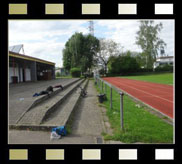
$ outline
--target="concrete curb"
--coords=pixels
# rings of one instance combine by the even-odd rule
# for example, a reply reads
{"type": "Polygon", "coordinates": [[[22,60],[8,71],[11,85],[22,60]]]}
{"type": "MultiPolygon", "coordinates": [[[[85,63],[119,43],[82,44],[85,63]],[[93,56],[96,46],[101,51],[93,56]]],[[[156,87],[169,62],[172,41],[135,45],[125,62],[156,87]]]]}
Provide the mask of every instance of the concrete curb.
{"type": "Polygon", "coordinates": [[[50,126],[36,125],[25,125],[21,124],[23,125],[12,124],[10,126],[9,124],[9,129],[20,130],[25,130],[40,131],[49,131],[53,128],[57,126],[50,126]]]}
{"type": "MultiPolygon", "coordinates": [[[[71,112],[70,113],[69,117],[67,119],[64,124],[65,128],[68,124],[71,124],[73,116],[74,116],[75,109],[77,108],[81,100],[81,92],[71,112]]],[[[83,88],[85,90],[88,84],[89,80],[87,80],[86,83],[83,88]]]]}
{"type": "Polygon", "coordinates": [[[51,113],[55,111],[58,106],[62,104],[62,103],[69,95],[73,93],[76,88],[84,82],[84,80],[83,80],[79,83],[63,97],[53,106],[49,108],[42,119],[41,123],[39,124],[41,124],[48,118],[51,113]]]}

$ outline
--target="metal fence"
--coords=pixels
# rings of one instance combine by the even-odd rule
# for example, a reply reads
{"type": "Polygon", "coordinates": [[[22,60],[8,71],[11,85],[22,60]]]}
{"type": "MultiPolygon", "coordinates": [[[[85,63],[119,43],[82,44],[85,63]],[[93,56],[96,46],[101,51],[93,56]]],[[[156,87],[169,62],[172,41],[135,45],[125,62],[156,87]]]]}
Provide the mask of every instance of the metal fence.
{"type": "Polygon", "coordinates": [[[122,131],[124,128],[124,124],[123,109],[123,101],[124,93],[120,90],[109,83],[105,81],[99,77],[95,77],[95,84],[98,85],[99,88],[102,93],[106,94],[108,89],[110,89],[109,102],[110,100],[110,108],[112,111],[113,105],[113,90],[115,90],[118,94],[119,97],[120,95],[120,113],[121,127],[122,131]]]}

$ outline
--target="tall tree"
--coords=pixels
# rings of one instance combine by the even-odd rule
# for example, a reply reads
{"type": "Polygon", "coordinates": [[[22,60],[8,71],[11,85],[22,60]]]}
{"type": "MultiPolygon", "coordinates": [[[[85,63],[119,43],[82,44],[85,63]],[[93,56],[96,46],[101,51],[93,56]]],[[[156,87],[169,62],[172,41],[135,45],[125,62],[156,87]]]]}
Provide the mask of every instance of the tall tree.
{"type": "Polygon", "coordinates": [[[82,72],[84,72],[91,68],[93,64],[93,58],[94,54],[98,51],[99,45],[99,40],[95,37],[91,35],[84,35],[81,33],[74,33],[76,34],[72,35],[70,39],[66,42],[65,47],[63,50],[63,66],[67,69],[69,70],[74,67],[78,67],[81,68],[82,72]]]}
{"type": "Polygon", "coordinates": [[[100,45],[99,50],[96,56],[96,59],[98,65],[99,63],[102,67],[103,65],[104,71],[105,74],[107,71],[107,66],[109,62],[109,59],[113,56],[118,56],[120,52],[120,48],[121,48],[119,44],[110,39],[100,39],[100,45]]]}
{"type": "Polygon", "coordinates": [[[162,23],[161,23],[154,25],[154,21],[142,21],[144,20],[140,21],[139,31],[137,33],[136,40],[136,44],[140,46],[143,51],[143,54],[145,54],[146,60],[146,68],[152,68],[153,66],[153,64],[156,60],[157,55],[158,57],[158,51],[162,49],[166,46],[166,43],[158,36],[163,27],[162,23]]]}

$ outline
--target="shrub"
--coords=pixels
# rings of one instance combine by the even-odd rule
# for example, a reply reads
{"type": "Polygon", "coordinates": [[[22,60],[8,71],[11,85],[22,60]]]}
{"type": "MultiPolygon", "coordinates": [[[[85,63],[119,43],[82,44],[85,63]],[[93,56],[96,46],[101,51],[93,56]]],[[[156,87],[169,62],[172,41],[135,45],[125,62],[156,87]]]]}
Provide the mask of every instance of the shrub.
{"type": "Polygon", "coordinates": [[[155,72],[161,72],[168,71],[173,72],[173,66],[168,64],[163,64],[165,65],[161,65],[155,68],[155,72]]]}
{"type": "Polygon", "coordinates": [[[120,56],[112,58],[108,66],[109,68],[109,73],[116,74],[125,75],[125,74],[137,72],[139,68],[139,64],[137,63],[136,59],[130,56],[120,56]]]}
{"type": "Polygon", "coordinates": [[[139,68],[137,72],[142,73],[144,73],[153,72],[153,68],[140,68],[140,70],[139,68]]]}
{"type": "Polygon", "coordinates": [[[105,72],[104,68],[103,68],[99,70],[99,74],[102,75],[106,74],[105,73],[105,72]]]}
{"type": "Polygon", "coordinates": [[[73,78],[74,77],[80,77],[81,75],[81,69],[76,67],[75,67],[71,69],[70,72],[73,78]]]}
{"type": "Polygon", "coordinates": [[[56,77],[60,77],[61,76],[60,72],[56,72],[56,77]]]}

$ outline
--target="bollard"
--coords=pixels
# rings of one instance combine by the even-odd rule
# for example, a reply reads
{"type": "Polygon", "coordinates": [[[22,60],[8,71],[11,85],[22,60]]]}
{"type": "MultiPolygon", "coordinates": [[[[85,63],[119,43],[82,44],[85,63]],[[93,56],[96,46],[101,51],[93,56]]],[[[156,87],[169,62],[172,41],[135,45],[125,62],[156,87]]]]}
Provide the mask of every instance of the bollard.
{"type": "Polygon", "coordinates": [[[123,115],[123,97],[124,93],[120,92],[119,95],[120,93],[120,112],[121,126],[122,131],[124,128],[123,115]]]}
{"type": "Polygon", "coordinates": [[[111,85],[110,96],[110,107],[112,110],[112,87],[111,85]]]}

